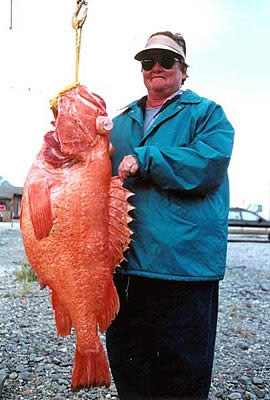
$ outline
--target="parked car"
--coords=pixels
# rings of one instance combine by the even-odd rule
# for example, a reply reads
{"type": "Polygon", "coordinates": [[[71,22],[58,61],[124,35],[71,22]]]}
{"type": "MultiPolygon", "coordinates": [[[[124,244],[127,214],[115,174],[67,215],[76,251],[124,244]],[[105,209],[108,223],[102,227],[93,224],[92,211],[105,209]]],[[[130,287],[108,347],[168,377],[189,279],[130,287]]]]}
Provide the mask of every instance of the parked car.
{"type": "Polygon", "coordinates": [[[250,211],[246,209],[236,207],[234,208],[230,208],[229,212],[228,221],[228,228],[229,234],[255,235],[266,235],[270,241],[270,221],[265,219],[258,214],[254,212],[250,211]]]}

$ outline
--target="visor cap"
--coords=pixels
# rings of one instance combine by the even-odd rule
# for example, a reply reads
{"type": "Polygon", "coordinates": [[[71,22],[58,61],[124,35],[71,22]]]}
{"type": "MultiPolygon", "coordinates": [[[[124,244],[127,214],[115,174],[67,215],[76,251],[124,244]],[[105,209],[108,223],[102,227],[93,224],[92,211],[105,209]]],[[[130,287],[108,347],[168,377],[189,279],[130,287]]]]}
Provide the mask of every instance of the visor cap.
{"type": "Polygon", "coordinates": [[[175,40],[166,35],[159,34],[153,36],[148,39],[144,49],[139,52],[135,55],[135,59],[139,61],[142,61],[147,55],[150,51],[156,49],[169,51],[173,53],[177,56],[179,57],[180,56],[185,62],[185,51],[183,47],[178,44],[175,40]]]}

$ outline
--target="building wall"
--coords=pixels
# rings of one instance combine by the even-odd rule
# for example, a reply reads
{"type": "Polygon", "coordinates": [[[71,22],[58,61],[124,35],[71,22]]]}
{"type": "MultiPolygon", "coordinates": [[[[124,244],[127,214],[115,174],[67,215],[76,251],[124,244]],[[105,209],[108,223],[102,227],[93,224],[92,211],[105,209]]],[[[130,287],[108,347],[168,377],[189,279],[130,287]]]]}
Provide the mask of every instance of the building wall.
{"type": "Polygon", "coordinates": [[[6,210],[7,211],[0,211],[0,222],[9,222],[11,219],[11,212],[6,210]]]}
{"type": "Polygon", "coordinates": [[[3,205],[7,208],[5,209],[10,211],[11,209],[11,199],[4,198],[0,198],[0,205],[3,205]]]}
{"type": "Polygon", "coordinates": [[[20,216],[21,206],[21,202],[22,196],[20,195],[14,195],[13,200],[13,218],[19,218],[20,216]]]}
{"type": "MultiPolygon", "coordinates": [[[[20,195],[14,194],[13,199],[10,199],[0,198],[0,205],[5,205],[6,209],[6,211],[0,211],[4,216],[5,222],[8,221],[10,221],[11,217],[12,212],[13,213],[13,217],[14,219],[18,219],[20,218],[21,204],[22,195],[20,195]]],[[[0,218],[1,220],[1,216],[0,218]]]]}

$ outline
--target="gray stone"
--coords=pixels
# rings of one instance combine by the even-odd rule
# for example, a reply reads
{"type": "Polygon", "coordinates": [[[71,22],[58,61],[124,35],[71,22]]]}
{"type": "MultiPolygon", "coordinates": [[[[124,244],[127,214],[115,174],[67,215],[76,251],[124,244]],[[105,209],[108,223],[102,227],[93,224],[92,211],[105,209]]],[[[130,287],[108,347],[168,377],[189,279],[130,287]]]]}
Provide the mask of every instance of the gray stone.
{"type": "Polygon", "coordinates": [[[241,350],[247,350],[249,349],[249,345],[248,342],[244,341],[239,341],[238,345],[241,350]]]}
{"type": "Polygon", "coordinates": [[[244,395],[244,400],[255,400],[257,399],[256,395],[250,392],[246,391],[244,395]]]}
{"type": "Polygon", "coordinates": [[[57,391],[57,392],[61,392],[60,393],[65,391],[66,390],[66,386],[62,385],[59,385],[59,384],[55,382],[54,381],[53,386],[57,391]]]}
{"type": "Polygon", "coordinates": [[[238,379],[239,382],[247,386],[250,384],[251,384],[251,379],[249,377],[242,375],[244,376],[240,376],[238,379]]]}
{"type": "Polygon", "coordinates": [[[36,355],[34,354],[30,354],[29,359],[29,361],[32,361],[30,362],[35,361],[36,357],[36,355]]]}
{"type": "Polygon", "coordinates": [[[14,380],[17,379],[18,375],[16,372],[12,372],[9,376],[9,380],[10,379],[14,380]]]}
{"type": "Polygon", "coordinates": [[[53,358],[52,360],[52,364],[53,363],[56,365],[60,365],[61,363],[61,361],[57,358],[53,358]]]}
{"type": "Polygon", "coordinates": [[[19,374],[19,379],[26,381],[28,381],[32,379],[33,378],[33,374],[28,372],[23,372],[19,374]]]}
{"type": "Polygon", "coordinates": [[[257,397],[260,398],[264,398],[265,394],[265,391],[261,389],[257,388],[259,387],[253,386],[253,390],[257,397]]]}
{"type": "Polygon", "coordinates": [[[257,377],[253,377],[252,380],[253,384],[257,386],[258,385],[263,385],[264,382],[261,378],[257,377]]]}
{"type": "Polygon", "coordinates": [[[38,362],[42,362],[44,359],[44,357],[40,356],[37,357],[36,356],[34,361],[40,363],[38,362]]]}
{"type": "Polygon", "coordinates": [[[26,371],[26,367],[23,365],[17,365],[15,369],[16,369],[16,372],[20,373],[26,371]]]}
{"type": "Polygon", "coordinates": [[[59,378],[58,381],[59,384],[69,386],[70,384],[70,382],[66,379],[59,378]]]}
{"type": "Polygon", "coordinates": [[[219,390],[217,392],[216,390],[215,397],[217,398],[221,398],[223,395],[223,391],[219,390]]]}
{"type": "Polygon", "coordinates": [[[5,373],[0,372],[0,398],[1,398],[4,385],[6,378],[7,380],[8,375],[5,373]]]}
{"type": "Polygon", "coordinates": [[[265,281],[260,282],[260,286],[263,291],[269,292],[270,290],[270,282],[269,280],[265,280],[265,281]]]}
{"type": "Polygon", "coordinates": [[[235,392],[231,393],[228,397],[228,399],[233,400],[241,399],[242,396],[241,395],[239,392],[235,392]]]}
{"type": "Polygon", "coordinates": [[[47,368],[43,365],[39,365],[36,369],[36,372],[39,373],[43,373],[46,369],[47,368]]]}

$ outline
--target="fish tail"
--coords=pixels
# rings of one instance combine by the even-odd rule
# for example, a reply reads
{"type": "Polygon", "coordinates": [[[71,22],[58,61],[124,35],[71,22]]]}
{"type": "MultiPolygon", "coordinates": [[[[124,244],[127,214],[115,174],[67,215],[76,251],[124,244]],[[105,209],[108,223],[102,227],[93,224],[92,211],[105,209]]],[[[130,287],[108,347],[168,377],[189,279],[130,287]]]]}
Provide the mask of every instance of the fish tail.
{"type": "Polygon", "coordinates": [[[119,310],[119,298],[114,284],[112,280],[110,279],[109,278],[107,288],[104,294],[104,298],[103,302],[102,307],[97,318],[97,319],[101,333],[104,333],[110,324],[112,320],[113,319],[114,319],[119,310]]]}
{"type": "Polygon", "coordinates": [[[72,323],[68,313],[66,312],[64,308],[60,302],[58,297],[55,291],[51,289],[51,300],[55,315],[55,322],[56,326],[57,334],[61,336],[66,336],[70,335],[72,326],[72,323]]]}
{"type": "Polygon", "coordinates": [[[74,366],[72,376],[71,388],[73,392],[78,391],[83,388],[88,388],[92,386],[103,386],[110,387],[111,379],[108,362],[105,353],[104,349],[101,343],[99,343],[98,348],[98,352],[93,352],[89,351],[86,355],[79,352],[78,345],[76,347],[74,366]]]}

